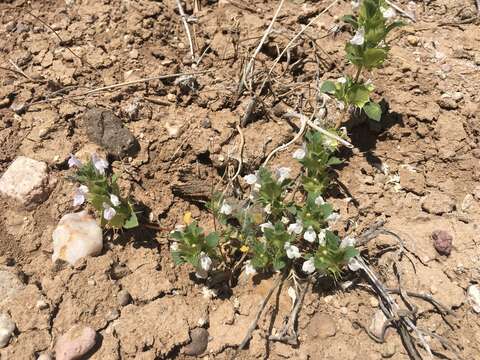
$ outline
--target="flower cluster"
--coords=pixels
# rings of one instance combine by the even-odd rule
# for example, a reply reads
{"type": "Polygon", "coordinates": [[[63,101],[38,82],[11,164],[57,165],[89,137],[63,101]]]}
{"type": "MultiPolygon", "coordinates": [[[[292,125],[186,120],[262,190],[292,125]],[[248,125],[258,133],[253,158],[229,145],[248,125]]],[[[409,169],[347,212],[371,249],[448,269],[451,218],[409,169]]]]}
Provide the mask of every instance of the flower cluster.
{"type": "Polygon", "coordinates": [[[355,34],[345,46],[347,58],[357,68],[356,77],[343,76],[335,82],[327,81],[322,84],[321,91],[331,95],[336,98],[342,108],[348,108],[352,106],[359,109],[363,109],[368,117],[377,121],[381,120],[382,111],[378,104],[370,100],[370,96],[374,89],[373,85],[360,79],[362,69],[371,69],[380,67],[384,63],[390,49],[386,41],[387,35],[395,28],[403,25],[402,21],[390,21],[396,15],[394,9],[388,6],[385,0],[365,0],[353,2],[353,9],[357,11],[357,15],[348,15],[343,17],[344,21],[353,27],[355,34]]]}
{"type": "Polygon", "coordinates": [[[329,184],[329,167],[340,162],[334,155],[338,147],[337,143],[324,135],[316,132],[306,134],[306,142],[302,147],[294,151],[293,157],[303,165],[304,171],[299,183],[303,200],[295,200],[291,193],[296,187],[290,176],[291,169],[284,167],[279,167],[272,172],[265,168],[260,168],[257,172],[245,176],[244,180],[249,185],[250,191],[248,198],[242,201],[228,201],[221,196],[215,196],[209,207],[218,221],[217,231],[206,235],[203,230],[193,223],[172,233],[174,240],[171,251],[177,264],[188,262],[195,267],[197,276],[204,278],[216,265],[225,264],[231,260],[233,265],[239,256],[245,260],[244,269],[247,274],[254,274],[258,271],[281,271],[286,268],[299,267],[306,275],[317,271],[337,277],[341,272],[342,268],[357,252],[352,243],[341,242],[337,235],[330,228],[339,218],[339,214],[333,211],[332,206],[325,201],[322,195],[329,184]]]}
{"type": "Polygon", "coordinates": [[[119,188],[117,184],[117,179],[116,175],[108,176],[106,172],[109,166],[108,162],[94,153],[88,163],[84,164],[72,154],[68,161],[69,168],[76,168],[76,172],[72,179],[80,184],[75,191],[73,201],[73,206],[81,206],[87,201],[92,205],[101,216],[101,225],[117,229],[122,228],[128,229],[138,226],[138,221],[135,213],[129,201],[121,197],[119,188]]]}

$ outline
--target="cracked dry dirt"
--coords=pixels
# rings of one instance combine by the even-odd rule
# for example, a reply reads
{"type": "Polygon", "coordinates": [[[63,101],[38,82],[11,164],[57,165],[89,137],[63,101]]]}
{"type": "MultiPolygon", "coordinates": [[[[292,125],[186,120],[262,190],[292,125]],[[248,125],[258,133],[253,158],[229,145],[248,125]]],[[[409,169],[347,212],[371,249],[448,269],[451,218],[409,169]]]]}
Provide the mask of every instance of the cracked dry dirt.
{"type": "MultiPolygon", "coordinates": [[[[174,268],[169,251],[167,235],[187,210],[206,227],[213,225],[201,202],[210,196],[212,187],[222,180],[223,172],[236,170],[239,136],[235,128],[250,100],[246,94],[237,107],[231,107],[243,66],[265,30],[278,4],[274,1],[200,1],[201,9],[194,11],[189,0],[184,9],[198,19],[193,26],[197,51],[206,51],[200,63],[192,68],[189,46],[174,1],[82,0],[0,1],[0,174],[20,155],[46,162],[56,183],[48,199],[33,210],[23,210],[3,199],[0,203],[0,313],[8,313],[16,324],[15,336],[0,352],[1,360],[35,359],[42,353],[52,353],[57,338],[76,324],[85,324],[99,332],[98,344],[88,358],[96,360],[186,358],[185,346],[191,342],[191,331],[201,326],[209,331],[208,347],[199,359],[229,359],[245,334],[258,305],[271,286],[272,278],[241,278],[233,289],[216,285],[218,297],[207,297],[203,284],[194,282],[189,267],[174,268]],[[141,229],[105,237],[102,255],[84,260],[71,267],[51,263],[52,232],[62,215],[73,210],[71,199],[75,186],[66,179],[68,153],[95,149],[86,129],[84,114],[93,107],[113,110],[140,145],[133,154],[114,160],[113,169],[122,173],[120,184],[139,204],[143,221],[158,222],[163,230],[141,229]],[[196,77],[194,90],[172,79],[152,81],[62,100],[54,98],[116,83],[194,70],[210,70],[196,77]],[[131,295],[132,302],[124,301],[125,290],[131,295]]],[[[415,10],[418,21],[393,32],[391,56],[383,68],[369,75],[376,86],[376,98],[389,106],[380,124],[364,123],[347,127],[356,150],[341,152],[346,164],[336,169],[336,184],[327,197],[347,221],[338,234],[360,233],[380,218],[386,219],[386,227],[398,233],[416,256],[401,262],[402,284],[408,290],[431,294],[454,312],[449,327],[428,304],[418,301],[420,324],[455,343],[463,359],[478,359],[480,351],[480,320],[466,299],[466,288],[480,281],[480,112],[480,33],[474,0],[434,0],[430,1],[396,1],[402,8],[415,10]],[[431,234],[442,229],[454,237],[451,255],[441,257],[432,246],[431,234]]],[[[408,359],[398,335],[390,329],[383,344],[376,343],[351,323],[357,321],[368,325],[379,307],[376,298],[360,286],[344,291],[335,283],[320,283],[307,295],[298,322],[299,346],[264,341],[267,332],[280,328],[291,307],[287,283],[269,305],[249,346],[237,358],[300,359],[408,359]]],[[[315,101],[316,79],[333,79],[350,70],[344,60],[343,43],[352,36],[342,27],[335,36],[326,34],[342,15],[350,12],[350,1],[340,1],[306,32],[290,50],[290,66],[284,58],[276,68],[271,86],[277,97],[268,96],[245,127],[244,174],[256,169],[271,150],[291,139],[297,129],[270,110],[279,101],[295,107],[301,100],[307,113],[315,101]]],[[[257,58],[255,70],[259,74],[269,69],[278,53],[300,28],[327,6],[331,1],[298,1],[286,1],[272,34],[257,58]]],[[[361,249],[387,286],[398,286],[392,268],[391,238],[380,236],[361,249]]],[[[289,150],[274,158],[271,165],[293,165],[289,150]]],[[[452,353],[433,340],[432,349],[452,359],[452,353]]]]}

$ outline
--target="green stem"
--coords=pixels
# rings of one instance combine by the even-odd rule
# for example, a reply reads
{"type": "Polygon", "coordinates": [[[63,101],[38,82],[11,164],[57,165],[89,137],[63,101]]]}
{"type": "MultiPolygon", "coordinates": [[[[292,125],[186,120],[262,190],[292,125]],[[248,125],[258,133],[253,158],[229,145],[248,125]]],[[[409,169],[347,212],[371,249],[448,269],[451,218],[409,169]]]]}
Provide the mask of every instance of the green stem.
{"type": "Polygon", "coordinates": [[[357,70],[356,77],[355,75],[354,83],[358,83],[359,78],[362,70],[363,69],[363,65],[360,65],[357,70]]]}

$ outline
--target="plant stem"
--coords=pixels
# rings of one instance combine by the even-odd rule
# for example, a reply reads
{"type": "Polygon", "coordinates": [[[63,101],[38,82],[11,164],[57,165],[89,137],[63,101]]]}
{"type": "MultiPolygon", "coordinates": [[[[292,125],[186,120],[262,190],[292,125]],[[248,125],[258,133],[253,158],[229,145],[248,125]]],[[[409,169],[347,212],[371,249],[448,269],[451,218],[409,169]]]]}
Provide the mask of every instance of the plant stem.
{"type": "Polygon", "coordinates": [[[359,78],[362,70],[363,69],[363,65],[360,65],[357,70],[357,72],[355,76],[354,83],[358,83],[359,78]]]}

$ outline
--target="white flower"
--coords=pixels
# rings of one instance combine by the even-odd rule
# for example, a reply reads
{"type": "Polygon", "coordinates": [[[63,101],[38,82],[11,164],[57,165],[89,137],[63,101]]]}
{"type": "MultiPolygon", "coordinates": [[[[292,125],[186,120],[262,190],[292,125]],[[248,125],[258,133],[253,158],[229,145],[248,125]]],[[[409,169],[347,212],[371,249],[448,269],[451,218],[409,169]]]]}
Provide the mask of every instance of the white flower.
{"type": "Polygon", "coordinates": [[[388,19],[392,18],[396,16],[396,13],[394,9],[390,7],[386,8],[382,7],[380,9],[384,18],[387,19],[388,19]]]}
{"type": "Polygon", "coordinates": [[[365,33],[365,29],[362,27],[358,29],[354,36],[350,41],[351,44],[354,45],[360,46],[364,44],[365,38],[364,40],[365,33]]]}
{"type": "Polygon", "coordinates": [[[73,205],[73,206],[77,206],[82,205],[85,201],[85,197],[89,190],[87,186],[83,185],[80,185],[76,190],[74,194],[73,205]]]}
{"type": "Polygon", "coordinates": [[[68,165],[70,168],[73,167],[81,167],[83,165],[81,161],[76,157],[72,154],[70,154],[70,157],[68,161],[68,165]]]}
{"type": "Polygon", "coordinates": [[[336,104],[338,109],[342,111],[345,109],[345,103],[342,101],[337,101],[336,104]]]}
{"type": "Polygon", "coordinates": [[[362,268],[361,264],[356,258],[353,257],[349,260],[348,265],[349,269],[352,271],[356,271],[362,268]]]}
{"type": "Polygon", "coordinates": [[[91,157],[93,165],[98,172],[98,173],[103,174],[101,175],[105,174],[105,169],[109,168],[108,167],[108,162],[104,159],[100,158],[96,153],[93,153],[91,157]]]}
{"type": "Polygon", "coordinates": [[[291,169],[287,167],[280,167],[276,169],[277,182],[282,183],[283,181],[289,177],[289,172],[290,174],[291,169]]]}
{"type": "Polygon", "coordinates": [[[265,213],[270,214],[271,214],[271,204],[267,204],[266,208],[265,206],[264,209],[265,213]]]}
{"type": "Polygon", "coordinates": [[[297,223],[293,223],[288,226],[287,231],[289,234],[294,233],[298,235],[302,232],[303,228],[303,225],[301,219],[297,219],[296,222],[297,223]]]}
{"type": "Polygon", "coordinates": [[[304,234],[304,236],[303,236],[305,240],[311,243],[315,242],[317,235],[311,226],[310,226],[304,234]]]}
{"type": "Polygon", "coordinates": [[[281,222],[286,225],[289,224],[289,219],[287,217],[283,216],[281,219],[281,222]]]}
{"type": "Polygon", "coordinates": [[[315,270],[314,260],[313,257],[303,263],[302,266],[302,271],[308,274],[310,274],[314,272],[315,270]]]}
{"type": "Polygon", "coordinates": [[[119,196],[113,195],[115,194],[110,194],[110,199],[111,203],[115,206],[119,206],[121,203],[118,197],[119,196]]]}
{"type": "Polygon", "coordinates": [[[208,255],[201,251],[199,260],[200,264],[200,268],[205,271],[207,272],[209,271],[212,264],[212,260],[211,259],[208,255]]]}
{"type": "Polygon", "coordinates": [[[254,275],[258,272],[256,270],[252,265],[250,260],[247,260],[245,263],[245,273],[247,276],[254,275]]]}
{"type": "Polygon", "coordinates": [[[326,231],[327,230],[323,229],[318,233],[318,236],[319,244],[323,246],[324,244],[325,246],[326,240],[326,231]]]}
{"type": "Polygon", "coordinates": [[[350,246],[355,246],[356,240],[354,237],[348,236],[344,238],[343,238],[340,245],[340,248],[344,248],[350,246]]]}
{"type": "Polygon", "coordinates": [[[306,155],[306,150],[303,148],[299,148],[293,153],[292,157],[297,160],[302,160],[306,155]]]}
{"type": "Polygon", "coordinates": [[[223,201],[222,205],[220,209],[220,213],[227,215],[230,215],[232,212],[232,208],[229,204],[224,201],[223,201]]]}
{"type": "Polygon", "coordinates": [[[108,204],[107,203],[103,203],[104,212],[103,213],[103,217],[106,219],[104,220],[110,221],[116,214],[116,210],[108,204]]]}
{"type": "Polygon", "coordinates": [[[170,246],[170,250],[173,252],[178,251],[178,247],[179,248],[178,242],[173,242],[170,246]]]}
{"type": "Polygon", "coordinates": [[[267,222],[265,223],[259,225],[259,226],[262,232],[264,232],[266,228],[273,229],[274,229],[274,227],[272,223],[271,222],[267,222]]]}
{"type": "Polygon", "coordinates": [[[248,183],[246,184],[252,185],[256,183],[257,183],[258,180],[256,175],[254,174],[249,174],[244,177],[244,180],[248,183]]]}
{"type": "Polygon", "coordinates": [[[325,203],[325,202],[322,196],[320,194],[315,200],[315,204],[318,206],[324,205],[325,203]]]}
{"type": "Polygon", "coordinates": [[[334,224],[340,219],[340,215],[338,213],[334,212],[332,212],[326,219],[327,222],[332,222],[330,223],[334,224]]]}
{"type": "Polygon", "coordinates": [[[351,1],[352,8],[353,10],[357,10],[359,8],[360,4],[360,0],[355,0],[351,1]]]}
{"type": "Polygon", "coordinates": [[[345,77],[341,77],[337,79],[337,83],[338,82],[342,84],[344,84],[348,81],[347,80],[345,77]]]}
{"type": "Polygon", "coordinates": [[[295,246],[290,244],[289,242],[286,242],[284,246],[284,248],[286,251],[287,257],[290,259],[299,258],[301,255],[299,251],[298,247],[295,246]]]}

